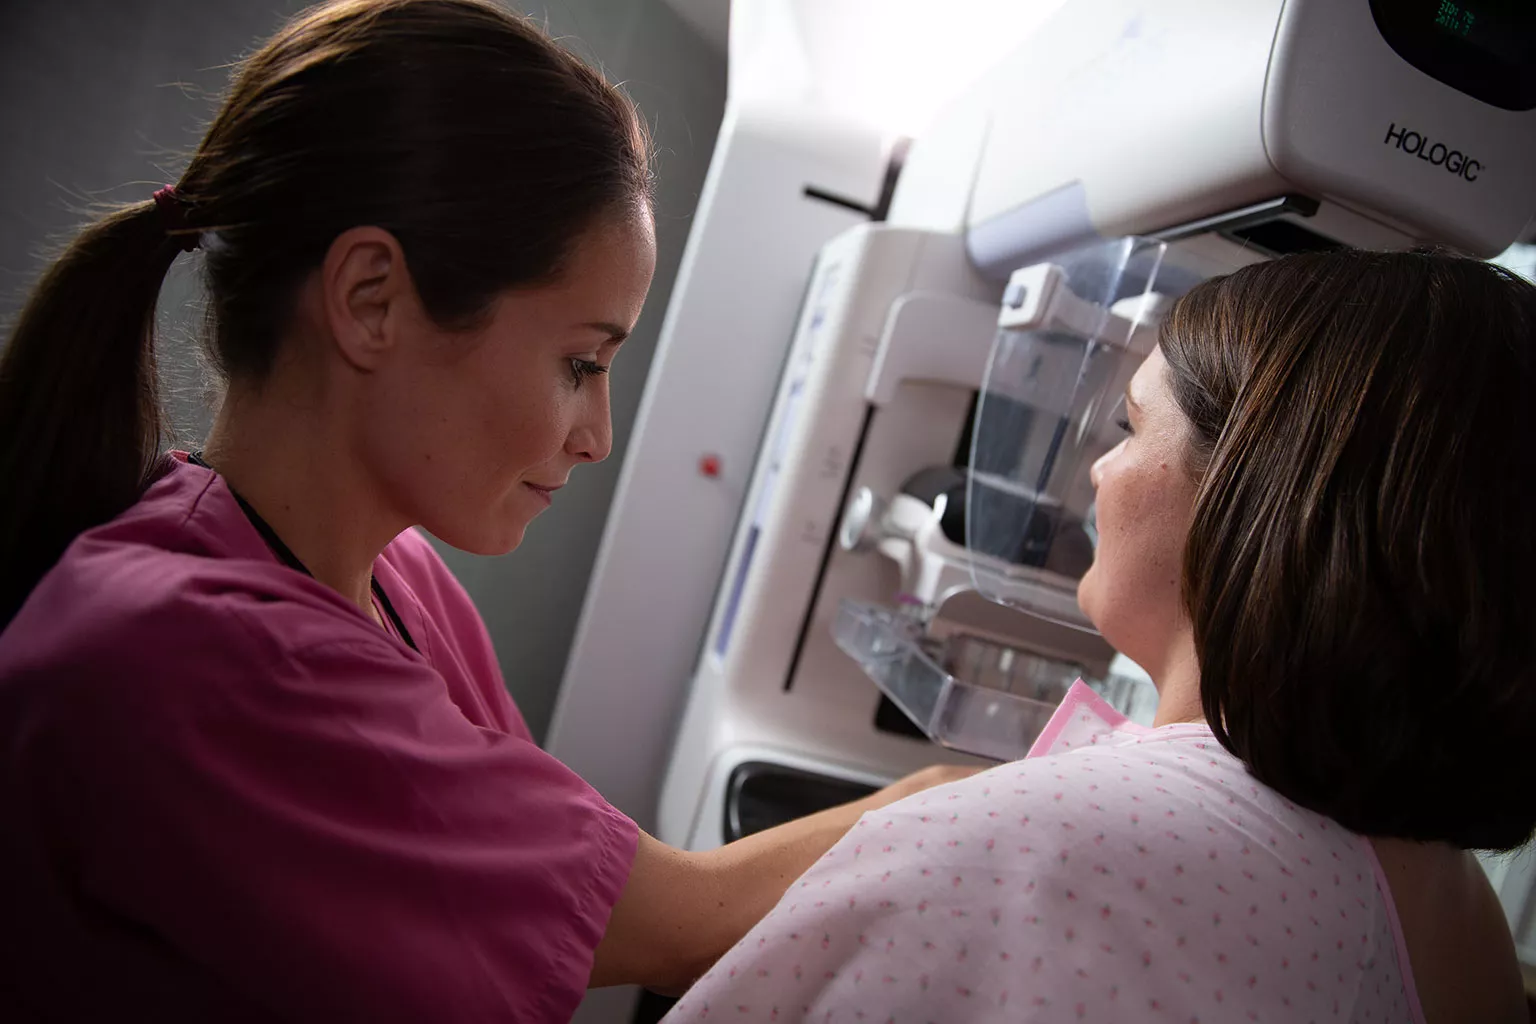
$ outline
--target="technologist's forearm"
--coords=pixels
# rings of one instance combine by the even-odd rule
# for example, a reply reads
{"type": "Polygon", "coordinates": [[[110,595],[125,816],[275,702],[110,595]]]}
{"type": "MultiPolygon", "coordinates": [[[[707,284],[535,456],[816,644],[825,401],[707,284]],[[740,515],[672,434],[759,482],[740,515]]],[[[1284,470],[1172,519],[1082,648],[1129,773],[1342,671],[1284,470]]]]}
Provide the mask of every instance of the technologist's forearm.
{"type": "Polygon", "coordinates": [[[777,904],[789,887],[851,829],[863,813],[886,802],[875,795],[829,809],[750,835],[717,849],[698,854],[717,893],[717,905],[713,909],[720,930],[713,934],[705,966],[712,963],[740,939],[777,904]]]}
{"type": "Polygon", "coordinates": [[[714,850],[695,852],[676,850],[642,833],[632,871],[596,953],[590,986],[636,983],[663,993],[679,994],[750,930],[778,901],[790,884],[833,845],[875,801],[873,797],[831,809],[760,832],[714,850]]]}
{"type": "Polygon", "coordinates": [[[642,833],[631,874],[614,910],[606,933],[597,950],[590,983],[593,987],[634,982],[660,991],[679,992],[697,978],[771,910],[792,883],[833,846],[865,813],[927,788],[971,774],[975,769],[934,765],[862,799],[771,828],[710,851],[680,851],[642,833]]]}

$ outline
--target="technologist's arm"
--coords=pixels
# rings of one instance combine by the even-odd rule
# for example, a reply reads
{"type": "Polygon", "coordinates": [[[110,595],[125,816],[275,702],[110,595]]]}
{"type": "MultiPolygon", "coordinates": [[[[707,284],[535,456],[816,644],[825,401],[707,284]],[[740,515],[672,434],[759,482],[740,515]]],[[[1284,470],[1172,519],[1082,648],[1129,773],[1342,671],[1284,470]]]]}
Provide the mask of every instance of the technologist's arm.
{"type": "Polygon", "coordinates": [[[664,992],[680,992],[750,930],[778,901],[790,884],[815,862],[865,813],[927,788],[974,774],[977,769],[932,765],[864,798],[745,837],[713,851],[689,852],[672,848],[642,832],[631,873],[596,953],[590,986],[636,983],[664,992]]]}

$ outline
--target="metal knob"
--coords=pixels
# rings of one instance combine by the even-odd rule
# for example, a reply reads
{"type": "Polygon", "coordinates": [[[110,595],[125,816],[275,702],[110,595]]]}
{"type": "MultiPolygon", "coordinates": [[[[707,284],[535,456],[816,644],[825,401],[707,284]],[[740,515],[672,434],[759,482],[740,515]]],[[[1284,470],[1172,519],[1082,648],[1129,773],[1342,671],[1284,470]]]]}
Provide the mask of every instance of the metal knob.
{"type": "Polygon", "coordinates": [[[868,487],[861,487],[852,493],[846,506],[838,530],[838,543],[843,550],[851,552],[869,551],[885,534],[879,526],[887,504],[868,487]]]}

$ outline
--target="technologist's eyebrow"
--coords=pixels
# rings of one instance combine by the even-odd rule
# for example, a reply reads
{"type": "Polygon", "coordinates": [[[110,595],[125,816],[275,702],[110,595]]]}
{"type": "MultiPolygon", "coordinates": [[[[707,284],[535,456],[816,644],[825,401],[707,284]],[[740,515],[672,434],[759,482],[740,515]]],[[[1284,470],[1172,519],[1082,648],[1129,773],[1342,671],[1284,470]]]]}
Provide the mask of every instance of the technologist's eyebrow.
{"type": "Polygon", "coordinates": [[[609,336],[605,344],[610,345],[617,345],[623,342],[629,335],[629,330],[609,322],[589,322],[578,326],[599,331],[609,336]]]}
{"type": "Polygon", "coordinates": [[[1126,405],[1139,411],[1143,408],[1135,398],[1132,393],[1129,383],[1124,391],[1124,400],[1126,405]]]}

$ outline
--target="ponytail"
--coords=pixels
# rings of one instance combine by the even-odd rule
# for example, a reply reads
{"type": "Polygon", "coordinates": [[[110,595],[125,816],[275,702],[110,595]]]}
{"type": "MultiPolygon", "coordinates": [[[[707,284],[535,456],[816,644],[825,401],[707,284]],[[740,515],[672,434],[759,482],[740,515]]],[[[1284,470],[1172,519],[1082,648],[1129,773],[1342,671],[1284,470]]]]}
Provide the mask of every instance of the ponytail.
{"type": "Polygon", "coordinates": [[[163,277],[183,245],[167,235],[154,201],[125,206],[84,230],[42,277],[25,306],[0,360],[0,601],[0,630],[9,624],[32,589],[78,534],[116,516],[135,502],[157,466],[162,432],[153,344],[155,307],[163,277]]]}

